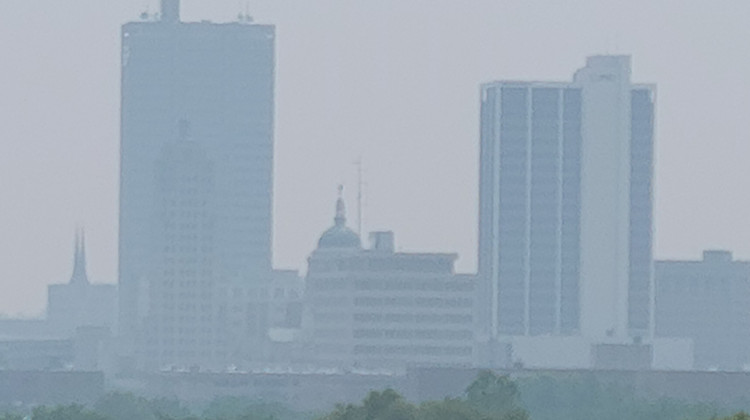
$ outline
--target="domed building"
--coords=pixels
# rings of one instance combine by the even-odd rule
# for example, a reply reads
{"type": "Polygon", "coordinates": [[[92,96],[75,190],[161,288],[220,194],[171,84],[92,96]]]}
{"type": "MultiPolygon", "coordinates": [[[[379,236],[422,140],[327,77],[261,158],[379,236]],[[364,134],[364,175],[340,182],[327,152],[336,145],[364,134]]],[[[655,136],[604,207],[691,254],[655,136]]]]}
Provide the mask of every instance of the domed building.
{"type": "Polygon", "coordinates": [[[372,232],[369,236],[370,247],[363,248],[359,235],[346,226],[345,208],[340,187],[333,226],[323,233],[316,249],[309,258],[305,283],[304,312],[302,324],[306,360],[321,368],[386,370],[390,372],[404,372],[407,366],[471,366],[473,362],[473,318],[474,276],[453,273],[456,254],[396,252],[393,232],[372,232]]]}
{"type": "Polygon", "coordinates": [[[324,249],[341,250],[345,249],[354,250],[361,250],[361,241],[359,235],[346,226],[346,221],[345,206],[342,195],[343,187],[339,186],[339,193],[336,205],[336,213],[334,219],[334,226],[325,231],[321,236],[318,242],[318,250],[324,249]]]}

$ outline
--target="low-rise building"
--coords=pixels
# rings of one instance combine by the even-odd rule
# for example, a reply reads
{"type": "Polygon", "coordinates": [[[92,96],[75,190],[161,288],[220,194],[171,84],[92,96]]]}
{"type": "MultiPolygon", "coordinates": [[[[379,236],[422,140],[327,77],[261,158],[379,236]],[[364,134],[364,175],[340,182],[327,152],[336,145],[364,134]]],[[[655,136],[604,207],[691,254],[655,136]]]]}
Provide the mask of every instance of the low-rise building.
{"type": "Polygon", "coordinates": [[[743,370],[750,367],[750,295],[750,263],[734,260],[729,251],[705,251],[701,261],[657,261],[655,265],[655,334],[659,337],[683,337],[692,339],[694,347],[694,368],[702,370],[743,370]]]}
{"type": "Polygon", "coordinates": [[[456,254],[395,252],[393,232],[375,232],[370,235],[371,248],[363,249],[358,235],[347,227],[343,200],[339,197],[336,208],[335,225],[324,233],[309,260],[305,294],[306,308],[304,323],[306,338],[311,343],[312,357],[319,366],[330,367],[397,370],[416,365],[449,366],[468,366],[473,364],[474,298],[475,276],[454,274],[456,254]]]}

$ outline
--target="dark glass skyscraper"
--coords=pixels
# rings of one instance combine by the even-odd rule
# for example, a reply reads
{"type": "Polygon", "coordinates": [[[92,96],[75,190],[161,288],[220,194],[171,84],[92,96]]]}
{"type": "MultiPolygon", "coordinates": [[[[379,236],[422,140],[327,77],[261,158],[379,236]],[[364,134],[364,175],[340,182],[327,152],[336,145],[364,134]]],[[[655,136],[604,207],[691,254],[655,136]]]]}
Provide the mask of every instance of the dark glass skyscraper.
{"type": "Polygon", "coordinates": [[[528,83],[505,83],[501,85],[487,85],[483,91],[483,119],[480,233],[480,272],[498,279],[493,295],[497,302],[489,302],[489,307],[494,308],[497,333],[503,335],[537,335],[571,333],[579,329],[579,299],[580,185],[581,93],[580,88],[528,83]],[[500,136],[502,143],[494,141],[493,133],[500,136]]]}
{"type": "Polygon", "coordinates": [[[255,287],[260,294],[271,273],[271,228],[274,104],[274,27],[243,22],[222,24],[180,22],[178,0],[163,0],[161,19],[125,24],[122,29],[122,67],[120,243],[119,281],[120,293],[120,334],[123,339],[123,356],[143,367],[161,367],[165,365],[220,365],[231,359],[231,332],[226,329],[232,291],[255,287]]]}

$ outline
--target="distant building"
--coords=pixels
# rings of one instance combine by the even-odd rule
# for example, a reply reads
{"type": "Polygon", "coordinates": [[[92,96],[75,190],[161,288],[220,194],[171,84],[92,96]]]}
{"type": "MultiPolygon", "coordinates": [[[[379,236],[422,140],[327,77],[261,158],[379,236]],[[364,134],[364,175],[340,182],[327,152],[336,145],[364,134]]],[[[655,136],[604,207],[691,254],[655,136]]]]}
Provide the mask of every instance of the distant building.
{"type": "Polygon", "coordinates": [[[392,232],[376,232],[371,234],[371,248],[363,249],[358,235],[347,227],[343,199],[339,197],[336,207],[335,225],[320,236],[318,246],[309,259],[305,293],[306,309],[303,325],[312,358],[321,367],[399,370],[411,365],[470,366],[474,363],[473,340],[474,319],[473,314],[474,276],[462,276],[454,273],[455,254],[395,253],[392,232]]]}
{"type": "Polygon", "coordinates": [[[48,301],[46,318],[32,319],[8,319],[0,320],[0,370],[85,370],[89,371],[102,370],[112,371],[112,337],[116,327],[117,311],[117,290],[114,284],[90,284],[86,270],[86,253],[83,233],[79,231],[76,235],[72,274],[69,283],[48,285],[48,301]]]}
{"type": "Polygon", "coordinates": [[[86,254],[84,237],[82,232],[76,235],[73,270],[68,284],[56,284],[48,286],[47,321],[54,335],[67,338],[71,338],[79,327],[103,327],[108,329],[113,333],[116,326],[117,312],[117,290],[115,284],[90,284],[86,270],[86,254]]]}
{"type": "Polygon", "coordinates": [[[27,340],[55,338],[62,338],[61,334],[55,334],[46,319],[41,317],[37,318],[0,318],[0,341],[7,340],[27,340]]]}
{"type": "Polygon", "coordinates": [[[750,262],[733,260],[731,252],[725,251],[704,251],[702,261],[657,261],[655,265],[656,294],[655,331],[657,336],[692,338],[694,346],[694,363],[697,370],[750,370],[750,298],[750,262]]]}
{"type": "Polygon", "coordinates": [[[267,296],[271,281],[271,253],[275,27],[249,23],[249,19],[225,24],[180,22],[178,0],[163,0],[160,20],[126,23],[122,29],[122,94],[120,220],[119,227],[120,353],[123,369],[155,369],[183,367],[222,369],[253,357],[253,348],[267,333],[267,296]]]}
{"type": "Polygon", "coordinates": [[[34,339],[32,340],[0,340],[0,370],[22,370],[29,371],[52,370],[74,370],[75,356],[74,341],[70,339],[34,339]]]}
{"type": "Polygon", "coordinates": [[[269,327],[274,328],[297,329],[301,327],[302,312],[303,308],[304,279],[300,277],[298,271],[294,270],[274,270],[273,281],[270,291],[269,302],[269,327]]]}
{"type": "Polygon", "coordinates": [[[655,86],[630,83],[630,58],[626,56],[594,56],[576,73],[572,82],[538,82],[504,81],[483,84],[481,90],[481,137],[479,239],[479,273],[483,283],[479,291],[485,324],[481,334],[493,341],[505,337],[579,336],[591,342],[601,341],[626,343],[639,337],[646,339],[652,336],[652,189],[655,86]]]}

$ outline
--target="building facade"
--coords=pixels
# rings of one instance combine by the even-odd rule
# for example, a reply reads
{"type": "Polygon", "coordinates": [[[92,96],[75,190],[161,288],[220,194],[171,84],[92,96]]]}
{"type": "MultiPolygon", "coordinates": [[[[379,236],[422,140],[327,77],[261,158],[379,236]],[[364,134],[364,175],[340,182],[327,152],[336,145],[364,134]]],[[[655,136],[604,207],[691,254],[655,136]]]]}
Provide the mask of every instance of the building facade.
{"type": "Polygon", "coordinates": [[[733,260],[729,251],[704,251],[702,261],[656,261],[655,266],[656,300],[655,310],[655,334],[662,337],[683,337],[693,339],[694,367],[699,370],[713,370],[736,371],[750,369],[750,354],[747,350],[750,346],[750,262],[733,260]]]}
{"type": "Polygon", "coordinates": [[[632,337],[650,337],[652,332],[652,199],[653,139],[655,88],[651,85],[632,84],[630,80],[630,58],[623,56],[590,56],[585,67],[577,71],[572,82],[529,82],[503,81],[484,84],[481,88],[480,196],[479,227],[479,273],[482,280],[479,296],[485,309],[482,333],[491,338],[503,336],[584,336],[596,340],[628,340],[632,337]]]}
{"type": "Polygon", "coordinates": [[[294,270],[274,270],[273,281],[269,298],[269,325],[271,328],[294,329],[299,329],[301,325],[303,307],[304,279],[300,277],[298,271],[294,270]]]}
{"type": "Polygon", "coordinates": [[[237,329],[252,340],[249,330],[256,331],[261,318],[260,297],[271,282],[271,224],[274,96],[274,27],[243,22],[222,24],[180,22],[178,0],[162,0],[162,13],[159,20],[128,23],[122,27],[122,85],[119,268],[121,354],[124,368],[154,369],[169,366],[210,366],[217,368],[233,362],[238,355],[237,329]],[[237,303],[235,290],[242,290],[243,301],[237,303]]]}
{"type": "Polygon", "coordinates": [[[305,290],[306,311],[303,326],[315,364],[322,367],[402,370],[412,365],[469,366],[474,363],[473,335],[474,323],[473,304],[475,277],[455,274],[453,270],[456,254],[418,254],[394,252],[393,234],[389,232],[376,232],[371,234],[371,248],[362,249],[358,235],[346,227],[343,201],[339,198],[334,226],[323,234],[316,249],[310,257],[305,290]]]}

